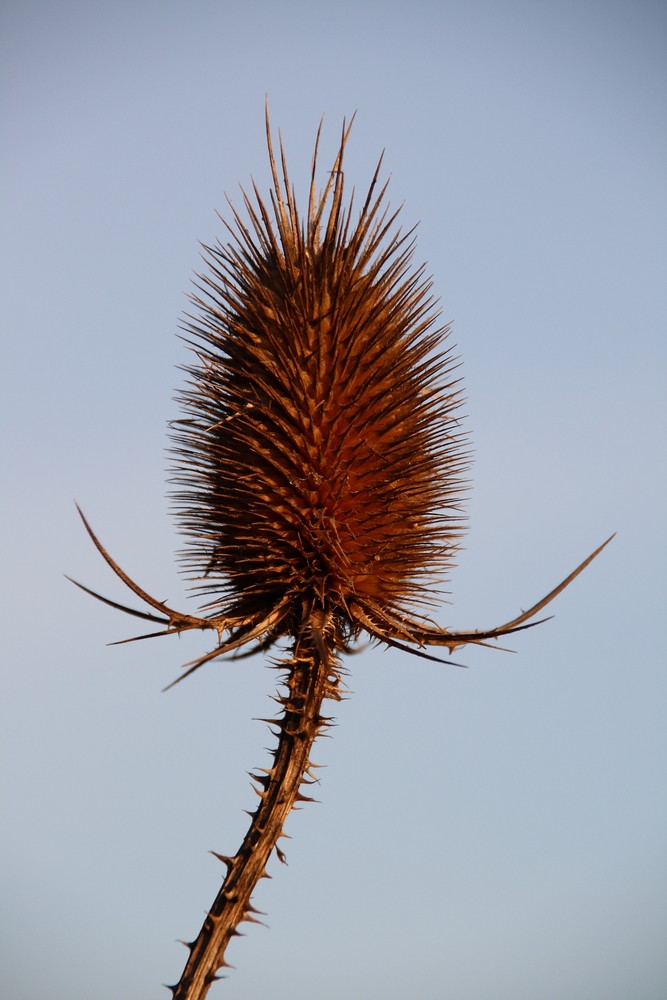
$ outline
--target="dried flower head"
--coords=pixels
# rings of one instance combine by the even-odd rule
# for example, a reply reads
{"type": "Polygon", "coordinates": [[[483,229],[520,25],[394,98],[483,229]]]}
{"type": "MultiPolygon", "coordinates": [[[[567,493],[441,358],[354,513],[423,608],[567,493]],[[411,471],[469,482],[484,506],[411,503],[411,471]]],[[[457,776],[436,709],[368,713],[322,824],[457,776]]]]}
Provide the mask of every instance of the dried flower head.
{"type": "Polygon", "coordinates": [[[255,206],[246,198],[250,230],[236,213],[231,243],[205,249],[209,272],[199,281],[198,312],[187,326],[197,358],[188,388],[181,396],[188,418],[177,423],[176,444],[182,490],[177,496],[181,520],[191,543],[183,558],[188,571],[205,580],[200,586],[226,613],[260,622],[270,618],[272,636],[289,635],[316,610],[335,623],[336,634],[356,636],[361,629],[406,635],[404,619],[410,605],[429,599],[434,576],[449,567],[460,529],[461,472],[465,459],[457,413],[461,401],[449,351],[435,355],[447,331],[435,328],[435,315],[422,269],[410,272],[411,238],[392,230],[394,220],[383,207],[384,188],[376,191],[379,165],[357,220],[343,203],[343,157],[347,128],[325,191],[318,200],[315,190],[315,153],[307,219],[301,220],[285,170],[283,199],[273,157],[275,226],[259,195],[255,206]]]}
{"type": "Polygon", "coordinates": [[[480,644],[534,624],[535,616],[601,551],[600,547],[544,599],[501,627],[460,632],[437,627],[424,616],[457,550],[462,525],[461,502],[467,458],[466,441],[459,424],[460,386],[445,327],[439,327],[424,268],[411,269],[412,233],[402,234],[387,207],[378,165],[360,210],[344,200],[343,155],[351,128],[345,126],[333,168],[320,196],[316,191],[317,145],[313,159],[307,215],[300,217],[281,148],[278,172],[267,115],[267,141],[273,181],[269,207],[254,188],[254,201],[245,194],[246,223],[234,207],[228,242],[204,249],[207,272],[200,277],[185,330],[195,356],[181,400],[186,416],[174,424],[178,516],[189,542],[182,563],[207,601],[204,617],[178,612],[151,597],[122,571],[83,520],[97,548],[124,583],[154,610],[137,611],[82,588],[110,605],[165,627],[154,636],[208,628],[218,633],[218,645],[187,668],[185,677],[208,661],[243,648],[267,649],[280,638],[289,640],[281,718],[272,721],[279,737],[271,769],[257,776],[259,804],[237,855],[219,858],[228,866],[225,881],[197,938],[174,996],[179,1000],[204,997],[225,959],[225,950],[240,921],[254,919],[250,896],[274,849],[286,818],[308,780],[312,742],[327,722],[320,712],[324,698],[340,698],[341,656],[361,634],[425,657],[423,646],[480,644]]]}

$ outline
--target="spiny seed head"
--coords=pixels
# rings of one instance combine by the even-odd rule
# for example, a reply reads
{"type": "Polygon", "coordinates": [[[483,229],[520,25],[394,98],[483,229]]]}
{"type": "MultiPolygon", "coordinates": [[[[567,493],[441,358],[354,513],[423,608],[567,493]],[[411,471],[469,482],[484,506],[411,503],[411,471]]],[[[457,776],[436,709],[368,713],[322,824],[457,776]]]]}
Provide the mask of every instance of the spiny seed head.
{"type": "Polygon", "coordinates": [[[358,632],[358,620],[350,605],[367,613],[400,615],[432,598],[435,581],[450,569],[462,525],[460,505],[467,454],[458,418],[461,397],[451,350],[442,348],[448,328],[436,326],[437,315],[423,267],[412,269],[413,233],[401,234],[384,203],[386,184],[378,189],[379,163],[362,207],[355,212],[352,198],[344,205],[343,155],[349,132],[345,127],[332,171],[321,195],[315,193],[316,141],[306,222],[298,213],[281,146],[282,180],[278,177],[267,120],[267,137],[274,185],[268,207],[254,187],[254,201],[244,194],[247,222],[234,209],[229,241],[203,248],[208,271],[198,277],[195,311],[184,328],[198,361],[187,369],[190,381],[180,397],[187,416],[175,424],[177,511],[191,545],[183,555],[185,568],[212,598],[209,607],[233,607],[238,614],[258,614],[280,605],[299,615],[304,607],[323,610],[358,632]]]}

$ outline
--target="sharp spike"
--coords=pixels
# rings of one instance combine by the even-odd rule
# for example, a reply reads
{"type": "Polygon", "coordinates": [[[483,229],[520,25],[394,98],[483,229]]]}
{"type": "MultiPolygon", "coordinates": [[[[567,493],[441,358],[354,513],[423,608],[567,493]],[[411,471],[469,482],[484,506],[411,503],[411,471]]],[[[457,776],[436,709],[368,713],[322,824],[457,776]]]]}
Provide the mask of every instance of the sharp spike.
{"type": "Polygon", "coordinates": [[[209,985],[215,982],[224,980],[228,978],[227,976],[216,973],[211,973],[206,976],[206,981],[209,985]]]}
{"type": "Polygon", "coordinates": [[[228,870],[232,868],[237,858],[218,853],[218,852],[211,850],[209,853],[226,866],[228,870]]]}

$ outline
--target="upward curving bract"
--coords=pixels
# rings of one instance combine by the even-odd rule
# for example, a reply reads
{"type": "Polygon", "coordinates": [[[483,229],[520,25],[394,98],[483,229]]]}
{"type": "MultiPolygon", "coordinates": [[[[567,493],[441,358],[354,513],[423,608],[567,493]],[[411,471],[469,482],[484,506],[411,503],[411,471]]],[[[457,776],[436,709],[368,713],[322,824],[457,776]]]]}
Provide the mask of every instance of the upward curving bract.
{"type": "Polygon", "coordinates": [[[207,271],[200,276],[185,330],[195,356],[179,398],[186,416],[173,424],[177,516],[188,540],[182,564],[206,602],[202,615],[178,612],[144,592],[113,560],[81,514],[93,542],[114,572],[151,610],[137,611],[76,584],[107,604],[162,627],[143,638],[198,629],[215,630],[218,644],[187,667],[181,679],[221,655],[268,649],[281,638],[290,644],[273,766],[256,779],[260,801],[238,854],[225,858],[228,873],[197,939],[174,995],[179,1000],[202,998],[225,961],[225,950],[240,921],[253,918],[251,895],[276,844],[309,771],[311,745],[327,721],[321,714],[322,700],[339,698],[342,656],[361,635],[430,658],[424,647],[481,644],[535,624],[535,616],[595,558],[607,541],[546,597],[501,627],[457,632],[436,626],[426,617],[454,560],[463,526],[461,506],[468,456],[460,420],[461,392],[456,361],[446,343],[447,327],[440,327],[423,268],[411,268],[412,233],[402,234],[386,204],[377,168],[360,209],[344,199],[343,157],[350,130],[344,126],[339,149],[322,194],[316,191],[318,131],[306,216],[299,216],[281,145],[278,171],[267,115],[266,130],[273,185],[268,206],[254,188],[254,200],[244,194],[247,222],[233,207],[228,242],[204,248],[207,271]]]}

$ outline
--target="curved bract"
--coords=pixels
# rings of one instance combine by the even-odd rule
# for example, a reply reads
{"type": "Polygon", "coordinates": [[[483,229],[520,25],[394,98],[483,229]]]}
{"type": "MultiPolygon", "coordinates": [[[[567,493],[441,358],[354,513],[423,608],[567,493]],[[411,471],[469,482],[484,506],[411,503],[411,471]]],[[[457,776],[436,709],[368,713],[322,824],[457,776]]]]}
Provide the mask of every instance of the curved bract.
{"type": "MultiPolygon", "coordinates": [[[[186,666],[186,672],[167,687],[172,687],[206,663],[226,654],[233,654],[249,643],[254,643],[248,654],[267,649],[285,633],[281,630],[285,605],[277,604],[269,614],[246,617],[219,615],[204,617],[178,612],[152,597],[128,577],[103,546],[77,504],[77,510],[95,546],[113,571],[133,593],[160,614],[153,614],[134,609],[105,597],[70,577],[66,577],[79,588],[104,603],[133,616],[165,626],[163,630],[133,637],[116,644],[184,632],[192,629],[216,631],[219,643],[207,654],[186,666]],[[225,641],[224,632],[230,633],[225,641]]],[[[381,608],[377,608],[377,618],[359,605],[352,603],[351,614],[354,627],[337,636],[335,646],[342,653],[351,653],[346,637],[353,630],[355,637],[363,630],[373,639],[415,655],[425,655],[420,647],[432,645],[447,647],[450,651],[469,644],[486,645],[492,640],[532,627],[546,620],[530,621],[547,606],[596,558],[616,535],[612,534],[543,598],[508,622],[491,628],[456,631],[429,625],[423,622],[391,616],[381,608]],[[412,643],[418,648],[411,648],[405,643],[412,643]]]]}

